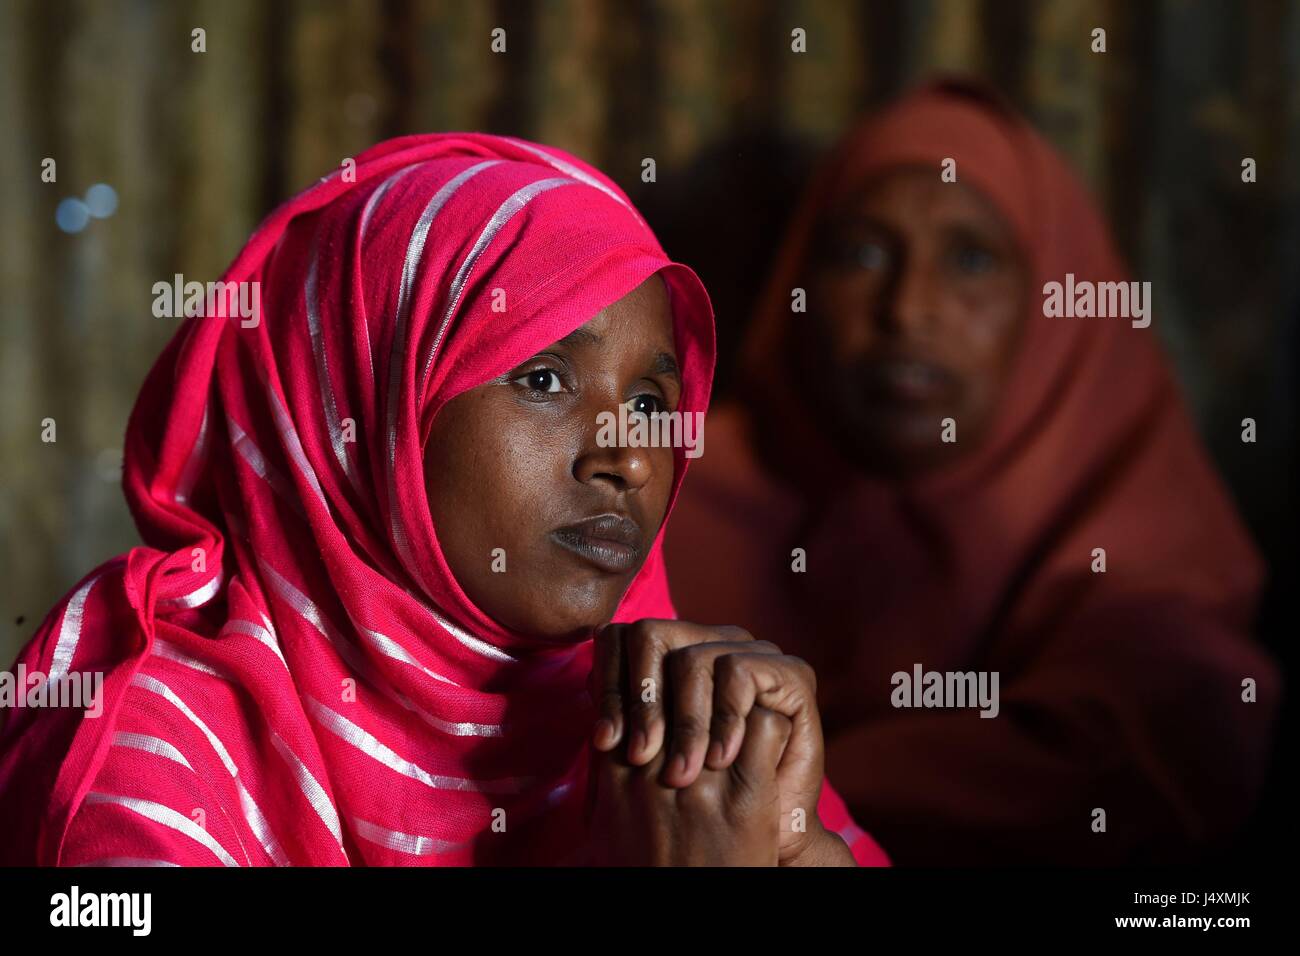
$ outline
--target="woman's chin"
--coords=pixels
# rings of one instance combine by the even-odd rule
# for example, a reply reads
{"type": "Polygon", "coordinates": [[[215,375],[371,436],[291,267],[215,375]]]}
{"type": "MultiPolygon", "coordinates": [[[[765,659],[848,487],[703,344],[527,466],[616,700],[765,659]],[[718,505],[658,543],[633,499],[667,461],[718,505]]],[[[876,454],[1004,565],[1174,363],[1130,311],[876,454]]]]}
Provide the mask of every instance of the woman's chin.
{"type": "Polygon", "coordinates": [[[575,645],[591,639],[596,631],[611,620],[622,598],[625,588],[558,588],[549,598],[546,607],[536,609],[528,626],[517,629],[537,642],[550,645],[575,645]]]}
{"type": "Polygon", "coordinates": [[[485,614],[506,629],[535,644],[553,646],[572,646],[590,639],[599,628],[610,622],[639,569],[619,575],[598,572],[584,567],[548,566],[544,569],[521,565],[511,569],[509,582],[503,575],[489,582],[493,587],[467,591],[467,596],[485,614]]]}
{"type": "Polygon", "coordinates": [[[582,623],[567,628],[562,626],[548,627],[543,630],[518,631],[538,648],[557,648],[574,647],[594,638],[598,629],[609,621],[605,619],[594,623],[582,623]]]}

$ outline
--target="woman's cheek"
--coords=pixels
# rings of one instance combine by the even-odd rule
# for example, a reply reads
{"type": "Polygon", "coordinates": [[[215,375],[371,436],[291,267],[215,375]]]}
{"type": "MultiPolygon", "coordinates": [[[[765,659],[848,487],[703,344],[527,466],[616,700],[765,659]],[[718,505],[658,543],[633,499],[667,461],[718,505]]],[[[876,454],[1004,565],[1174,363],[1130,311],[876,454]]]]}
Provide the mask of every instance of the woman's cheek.
{"type": "Polygon", "coordinates": [[[493,502],[486,519],[491,526],[512,537],[523,539],[515,542],[516,548],[534,546],[552,527],[547,524],[549,516],[562,511],[563,479],[569,472],[565,428],[543,414],[521,415],[503,416],[491,433],[480,436],[480,458],[484,465],[477,479],[493,502]]]}
{"type": "MultiPolygon", "coordinates": [[[[675,470],[675,456],[671,448],[656,449],[652,466],[654,470],[649,489],[649,496],[646,503],[645,515],[649,540],[652,542],[665,518],[675,470]]],[[[701,435],[695,439],[702,451],[708,448],[701,435]]]]}
{"type": "Polygon", "coordinates": [[[845,279],[835,283],[819,304],[831,338],[833,351],[839,355],[859,355],[869,350],[875,339],[879,296],[874,288],[875,284],[870,277],[861,276],[851,279],[845,279]]]}

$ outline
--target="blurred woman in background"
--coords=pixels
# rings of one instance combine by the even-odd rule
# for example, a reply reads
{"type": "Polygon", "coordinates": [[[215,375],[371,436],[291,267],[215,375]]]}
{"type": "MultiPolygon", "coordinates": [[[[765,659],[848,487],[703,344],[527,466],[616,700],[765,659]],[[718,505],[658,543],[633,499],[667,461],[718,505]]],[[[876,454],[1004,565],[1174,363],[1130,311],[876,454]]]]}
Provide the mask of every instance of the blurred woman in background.
{"type": "Polygon", "coordinates": [[[1048,317],[1043,304],[1045,283],[1128,281],[1095,206],[1055,152],[1026,122],[978,90],[945,82],[920,90],[852,132],[825,162],[798,210],[746,343],[737,397],[710,413],[706,448],[678,502],[667,548],[674,599],[687,619],[736,621],[813,664],[827,739],[828,772],[854,815],[898,863],[1111,862],[1185,859],[1222,844],[1247,815],[1263,778],[1280,689],[1278,672],[1249,634],[1263,572],[1260,560],[1199,441],[1150,328],[1123,317],[1048,317]],[[925,707],[915,675],[982,671],[999,693],[995,707],[925,707]]]}

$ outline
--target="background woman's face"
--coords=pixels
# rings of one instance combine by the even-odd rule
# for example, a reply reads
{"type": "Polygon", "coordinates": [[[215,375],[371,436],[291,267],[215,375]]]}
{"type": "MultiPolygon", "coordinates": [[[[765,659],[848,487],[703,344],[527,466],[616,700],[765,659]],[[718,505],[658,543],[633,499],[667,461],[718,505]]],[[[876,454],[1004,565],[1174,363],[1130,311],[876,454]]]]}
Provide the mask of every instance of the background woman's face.
{"type": "Polygon", "coordinates": [[[610,618],[645,559],[665,516],[675,470],[672,448],[599,447],[597,415],[627,403],[630,412],[675,411],[681,392],[668,295],[657,274],[572,333],[498,379],[461,394],[444,406],[434,419],[425,454],[426,489],[439,543],[457,582],[481,610],[507,628],[553,642],[582,640],[610,618]]]}
{"type": "Polygon", "coordinates": [[[806,329],[794,329],[792,343],[821,420],[852,461],[873,471],[902,476],[932,467],[975,446],[986,432],[1016,346],[1027,306],[1027,272],[1010,228],[982,194],[960,183],[942,183],[937,170],[905,168],[871,180],[857,195],[824,216],[815,233],[806,268],[810,321],[806,329]],[[951,417],[956,423],[956,443],[942,442],[942,419],[951,417]]]}

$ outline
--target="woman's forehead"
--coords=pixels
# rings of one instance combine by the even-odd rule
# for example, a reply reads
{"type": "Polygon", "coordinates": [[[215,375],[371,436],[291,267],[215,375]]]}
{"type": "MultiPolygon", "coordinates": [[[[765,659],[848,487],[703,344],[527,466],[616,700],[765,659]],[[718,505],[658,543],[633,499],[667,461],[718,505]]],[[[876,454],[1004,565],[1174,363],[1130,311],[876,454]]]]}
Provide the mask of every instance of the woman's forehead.
{"type": "Polygon", "coordinates": [[[562,340],[577,343],[597,344],[614,332],[648,338],[663,338],[670,346],[673,340],[672,315],[668,294],[660,273],[655,273],[622,297],[604,308],[562,340]]]}
{"type": "Polygon", "coordinates": [[[943,181],[935,169],[907,166],[884,171],[868,176],[831,214],[832,221],[841,224],[875,221],[895,215],[923,216],[927,219],[954,221],[1010,233],[1010,226],[994,202],[977,187],[968,183],[943,181]]]}

